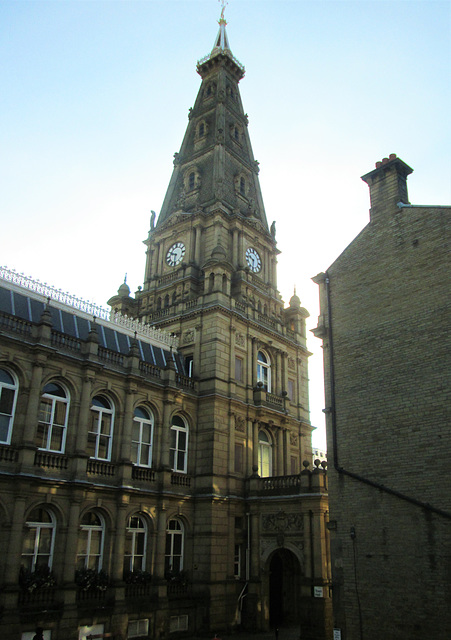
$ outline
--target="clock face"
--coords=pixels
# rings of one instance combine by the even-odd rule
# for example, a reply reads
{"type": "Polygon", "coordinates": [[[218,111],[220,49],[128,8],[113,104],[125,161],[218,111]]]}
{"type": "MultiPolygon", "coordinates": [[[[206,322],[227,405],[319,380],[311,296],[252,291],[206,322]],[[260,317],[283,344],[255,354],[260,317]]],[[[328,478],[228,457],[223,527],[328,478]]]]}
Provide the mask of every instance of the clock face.
{"type": "Polygon", "coordinates": [[[185,250],[185,245],[181,242],[177,242],[171,246],[167,253],[166,257],[166,261],[169,266],[175,266],[181,263],[185,254],[186,248],[185,250]]]}
{"type": "Polygon", "coordinates": [[[248,248],[246,251],[246,260],[248,267],[249,265],[250,270],[256,273],[260,271],[262,266],[261,259],[257,251],[253,248],[248,248]]]}

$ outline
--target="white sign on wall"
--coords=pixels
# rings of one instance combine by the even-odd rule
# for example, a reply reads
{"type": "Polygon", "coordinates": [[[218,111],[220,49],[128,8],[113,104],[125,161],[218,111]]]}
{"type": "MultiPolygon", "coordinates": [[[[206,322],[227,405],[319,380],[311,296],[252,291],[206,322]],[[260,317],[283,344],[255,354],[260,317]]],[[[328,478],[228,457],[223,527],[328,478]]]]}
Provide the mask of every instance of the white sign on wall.
{"type": "Polygon", "coordinates": [[[322,598],[323,596],[323,587],[319,586],[314,586],[313,591],[314,589],[314,593],[313,594],[315,598],[322,598]]]}
{"type": "Polygon", "coordinates": [[[334,629],[333,632],[333,640],[341,640],[341,629],[334,629]]]}

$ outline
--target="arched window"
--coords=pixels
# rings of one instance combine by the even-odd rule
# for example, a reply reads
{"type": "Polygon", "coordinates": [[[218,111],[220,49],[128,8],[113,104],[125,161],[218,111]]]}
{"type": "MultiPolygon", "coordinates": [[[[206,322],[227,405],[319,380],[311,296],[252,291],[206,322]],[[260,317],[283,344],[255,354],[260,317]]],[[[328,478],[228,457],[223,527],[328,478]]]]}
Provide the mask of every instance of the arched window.
{"type": "Polygon", "coordinates": [[[239,187],[240,194],[244,196],[246,192],[246,187],[245,178],[241,176],[240,178],[239,187]]]}
{"type": "Polygon", "coordinates": [[[183,568],[184,540],[184,528],[182,522],[177,519],[172,519],[168,521],[166,533],[165,566],[165,574],[168,575],[173,574],[177,575],[183,568]]]}
{"type": "Polygon", "coordinates": [[[191,172],[188,177],[188,186],[189,190],[190,190],[194,189],[195,185],[195,173],[193,172],[191,172]]]}
{"type": "Polygon", "coordinates": [[[204,136],[205,132],[205,124],[204,122],[200,122],[198,128],[198,137],[200,137],[204,136]]]}
{"type": "Polygon", "coordinates": [[[138,515],[132,515],[129,519],[127,524],[125,540],[124,565],[124,573],[136,571],[145,570],[146,564],[147,530],[145,519],[138,515]]]}
{"type": "Polygon", "coordinates": [[[259,351],[257,361],[257,383],[260,382],[262,383],[265,390],[269,392],[271,391],[271,365],[269,357],[264,351],[259,351]]]}
{"type": "Polygon", "coordinates": [[[265,431],[259,431],[258,456],[258,472],[261,477],[265,477],[272,476],[272,447],[269,436],[265,431]]]}
{"type": "Polygon", "coordinates": [[[49,383],[44,387],[39,409],[39,419],[36,436],[36,446],[41,449],[49,451],[60,452],[64,452],[65,448],[67,425],[69,402],[68,394],[59,384],[53,383],[49,383]]]}
{"type": "Polygon", "coordinates": [[[167,308],[169,307],[170,297],[169,299],[169,294],[166,294],[164,301],[164,307],[167,308]]]}
{"type": "Polygon", "coordinates": [[[33,510],[27,519],[26,526],[27,528],[24,539],[22,557],[22,564],[24,568],[33,572],[38,568],[48,567],[50,570],[52,566],[55,537],[56,523],[54,515],[45,508],[39,507],[33,510]]]}
{"type": "Polygon", "coordinates": [[[10,444],[17,397],[18,384],[11,373],[4,369],[0,369],[0,443],[5,444],[10,444]]]}
{"type": "Polygon", "coordinates": [[[234,137],[236,141],[239,141],[239,131],[238,127],[235,126],[234,129],[234,137]]]}
{"type": "Polygon", "coordinates": [[[105,396],[95,396],[92,401],[91,412],[91,423],[88,435],[87,453],[92,458],[102,460],[111,460],[112,439],[113,429],[114,409],[112,404],[105,396]]]}
{"type": "Polygon", "coordinates": [[[134,418],[132,428],[132,448],[131,455],[133,463],[139,466],[151,467],[152,463],[153,426],[154,422],[153,416],[150,411],[143,407],[137,407],[134,412],[134,418]]]}
{"type": "Polygon", "coordinates": [[[92,569],[98,572],[102,569],[103,559],[104,535],[105,527],[103,517],[99,514],[93,511],[89,511],[83,517],[81,521],[77,550],[77,569],[92,569]]]}
{"type": "Polygon", "coordinates": [[[188,436],[188,428],[184,420],[181,416],[175,415],[172,420],[170,450],[170,464],[173,471],[184,473],[187,473],[187,458],[188,436]]]}

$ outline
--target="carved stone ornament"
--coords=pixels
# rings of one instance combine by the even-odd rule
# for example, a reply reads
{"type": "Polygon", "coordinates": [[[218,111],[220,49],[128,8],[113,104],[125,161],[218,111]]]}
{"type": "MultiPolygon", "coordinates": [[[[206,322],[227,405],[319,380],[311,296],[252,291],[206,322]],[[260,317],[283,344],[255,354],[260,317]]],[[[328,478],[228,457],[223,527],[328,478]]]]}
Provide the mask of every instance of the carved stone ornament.
{"type": "Polygon", "coordinates": [[[276,531],[280,532],[293,531],[303,531],[303,518],[300,514],[292,513],[287,514],[282,510],[277,513],[263,515],[262,524],[264,530],[269,531],[276,531]]]}
{"type": "Polygon", "coordinates": [[[193,329],[186,331],[183,338],[183,343],[186,344],[193,342],[194,342],[195,337],[195,333],[193,329]]]}
{"type": "Polygon", "coordinates": [[[236,345],[241,347],[245,347],[245,338],[244,334],[237,332],[236,334],[235,341],[236,345]]]}
{"type": "Polygon", "coordinates": [[[238,414],[235,418],[235,427],[236,431],[238,431],[244,433],[245,431],[246,422],[244,417],[239,415],[238,414]]]}
{"type": "Polygon", "coordinates": [[[288,360],[288,368],[294,370],[295,368],[295,359],[293,357],[289,357],[288,360]]]}
{"type": "Polygon", "coordinates": [[[290,445],[294,447],[297,446],[298,442],[298,439],[297,434],[293,433],[290,433],[290,445]]]}

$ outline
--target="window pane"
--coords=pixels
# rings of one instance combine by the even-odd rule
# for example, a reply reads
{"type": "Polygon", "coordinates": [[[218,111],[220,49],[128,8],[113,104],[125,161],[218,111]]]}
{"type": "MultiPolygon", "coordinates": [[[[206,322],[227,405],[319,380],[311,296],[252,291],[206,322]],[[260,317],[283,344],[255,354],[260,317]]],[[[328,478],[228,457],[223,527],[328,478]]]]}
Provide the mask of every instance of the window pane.
{"type": "Polygon", "coordinates": [[[95,434],[89,433],[88,432],[87,451],[86,449],[87,454],[91,457],[95,457],[95,448],[97,439],[95,434]]]}
{"type": "Polygon", "coordinates": [[[143,424],[142,427],[142,442],[146,443],[150,443],[151,442],[151,438],[152,428],[150,424],[143,424]]]}
{"type": "Polygon", "coordinates": [[[143,465],[149,465],[150,463],[150,447],[147,445],[142,445],[141,450],[141,454],[140,463],[143,465]]]}
{"type": "Polygon", "coordinates": [[[49,383],[44,387],[43,392],[44,393],[64,398],[66,398],[66,394],[64,390],[63,390],[61,386],[55,383],[49,383]]]}
{"type": "Polygon", "coordinates": [[[10,384],[11,385],[15,385],[15,383],[12,377],[6,370],[2,369],[0,369],[0,383],[10,384]]]}
{"type": "Polygon", "coordinates": [[[173,536],[174,543],[173,546],[173,554],[175,555],[179,555],[181,554],[182,546],[182,537],[179,533],[173,536]]]}
{"type": "Polygon", "coordinates": [[[108,457],[108,454],[109,438],[105,436],[101,436],[99,437],[98,446],[98,453],[97,457],[100,459],[105,459],[105,461],[108,457]]]}
{"type": "Polygon", "coordinates": [[[15,390],[2,387],[0,390],[0,413],[10,415],[12,414],[14,400],[15,390]]]}
{"type": "Polygon", "coordinates": [[[39,423],[37,428],[36,437],[35,443],[37,447],[42,448],[47,448],[48,425],[47,424],[39,423]]]}
{"type": "Polygon", "coordinates": [[[62,427],[53,426],[50,447],[51,450],[59,452],[63,450],[63,444],[64,428],[62,427]]]}
{"type": "Polygon", "coordinates": [[[51,421],[52,401],[47,398],[42,398],[40,403],[39,416],[39,421],[48,423],[51,421]]]}
{"type": "Polygon", "coordinates": [[[140,437],[140,423],[134,420],[132,426],[132,440],[137,441],[139,441],[140,437]]]}
{"type": "Polygon", "coordinates": [[[38,554],[41,555],[49,555],[51,548],[51,541],[52,537],[53,529],[45,527],[47,528],[41,528],[39,537],[38,554]]]}
{"type": "Polygon", "coordinates": [[[184,471],[185,465],[185,453],[183,452],[178,452],[177,457],[177,466],[176,470],[179,471],[184,471]]]}
{"type": "Polygon", "coordinates": [[[133,463],[138,464],[139,464],[140,461],[138,459],[138,444],[136,443],[132,443],[131,450],[131,459],[133,463]]]}
{"type": "Polygon", "coordinates": [[[67,407],[66,403],[56,401],[55,406],[54,419],[54,423],[62,426],[65,424],[66,418],[66,413],[67,407]]]}
{"type": "Polygon", "coordinates": [[[0,413],[0,442],[7,442],[9,433],[10,418],[9,416],[1,415],[0,413]]]}
{"type": "Polygon", "coordinates": [[[111,432],[111,416],[108,414],[103,413],[102,416],[101,429],[101,433],[109,435],[111,432]]]}
{"type": "Polygon", "coordinates": [[[186,451],[186,440],[187,436],[186,432],[182,431],[178,431],[178,449],[182,451],[186,451]]]}

